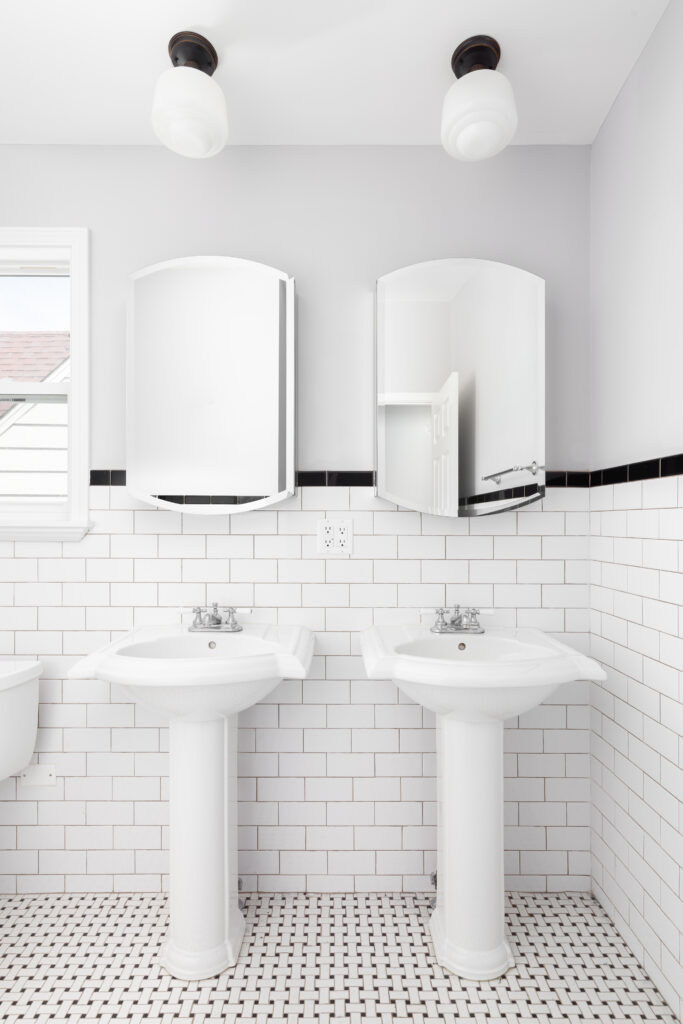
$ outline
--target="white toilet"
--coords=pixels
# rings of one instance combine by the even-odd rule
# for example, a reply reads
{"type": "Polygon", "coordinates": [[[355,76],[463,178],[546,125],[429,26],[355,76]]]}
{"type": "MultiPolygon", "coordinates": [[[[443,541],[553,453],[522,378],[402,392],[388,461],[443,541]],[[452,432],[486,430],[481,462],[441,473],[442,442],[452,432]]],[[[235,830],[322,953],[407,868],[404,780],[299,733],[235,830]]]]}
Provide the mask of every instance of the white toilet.
{"type": "Polygon", "coordinates": [[[18,772],[29,764],[35,748],[38,720],[39,686],[38,680],[42,670],[40,661],[18,660],[0,660],[0,781],[18,772]]]}

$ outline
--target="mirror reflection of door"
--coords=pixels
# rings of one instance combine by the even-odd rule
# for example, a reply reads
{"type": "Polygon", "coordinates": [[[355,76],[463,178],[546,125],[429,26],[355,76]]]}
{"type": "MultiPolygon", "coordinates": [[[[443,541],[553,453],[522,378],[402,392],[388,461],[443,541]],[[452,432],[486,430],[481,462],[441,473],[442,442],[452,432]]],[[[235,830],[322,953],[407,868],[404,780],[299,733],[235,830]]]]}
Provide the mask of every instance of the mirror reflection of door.
{"type": "Polygon", "coordinates": [[[416,264],[380,278],[377,287],[377,493],[402,506],[447,516],[486,514],[538,500],[544,492],[545,436],[545,346],[544,281],[526,271],[489,261],[452,259],[416,264]]]}
{"type": "Polygon", "coordinates": [[[448,515],[451,508],[458,506],[458,455],[459,451],[458,440],[458,373],[452,372],[432,403],[432,452],[433,490],[431,511],[435,514],[448,515]]]}

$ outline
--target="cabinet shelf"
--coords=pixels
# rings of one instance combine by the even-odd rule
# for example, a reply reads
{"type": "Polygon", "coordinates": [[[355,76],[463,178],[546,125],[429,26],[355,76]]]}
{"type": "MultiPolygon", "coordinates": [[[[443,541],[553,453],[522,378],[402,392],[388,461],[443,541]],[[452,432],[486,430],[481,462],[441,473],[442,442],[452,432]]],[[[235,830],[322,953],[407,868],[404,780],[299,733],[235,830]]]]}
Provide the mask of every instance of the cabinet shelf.
{"type": "Polygon", "coordinates": [[[439,396],[434,393],[423,393],[413,392],[404,393],[397,392],[393,393],[379,393],[377,399],[378,406],[419,406],[432,405],[439,396]]]}

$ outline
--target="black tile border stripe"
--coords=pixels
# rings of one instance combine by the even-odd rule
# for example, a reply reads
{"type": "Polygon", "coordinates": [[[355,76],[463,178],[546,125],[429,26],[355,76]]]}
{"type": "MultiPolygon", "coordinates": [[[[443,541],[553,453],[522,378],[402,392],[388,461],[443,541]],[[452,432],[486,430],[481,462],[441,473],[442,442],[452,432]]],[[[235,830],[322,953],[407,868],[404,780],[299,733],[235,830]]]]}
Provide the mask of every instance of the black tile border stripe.
{"type": "Polygon", "coordinates": [[[573,487],[586,488],[590,486],[590,475],[588,472],[572,471],[567,471],[567,487],[573,487]]]}
{"type": "Polygon", "coordinates": [[[359,486],[372,487],[375,483],[375,472],[371,470],[367,471],[319,470],[315,471],[298,471],[296,475],[297,486],[349,486],[354,487],[359,486]]]}
{"type": "MultiPolygon", "coordinates": [[[[315,470],[313,471],[298,471],[296,475],[297,486],[331,486],[372,487],[375,483],[375,474],[373,470],[364,471],[354,470],[350,471],[334,470],[315,470]]],[[[91,469],[90,474],[90,486],[126,486],[126,470],[111,470],[91,469]]],[[[201,496],[171,496],[163,499],[179,503],[198,503],[201,498],[201,503],[206,503],[207,499],[201,496]]],[[[232,496],[211,496],[211,502],[224,504],[237,503],[237,499],[232,496]]],[[[258,498],[240,498],[241,502],[258,500],[258,498]]]]}
{"type": "Polygon", "coordinates": [[[632,482],[683,475],[683,453],[659,458],[650,459],[588,472],[564,471],[546,471],[546,487],[595,487],[628,482],[632,482]]]}
{"type": "MultiPolygon", "coordinates": [[[[582,488],[683,475],[683,453],[592,471],[575,471],[547,470],[545,484],[546,488],[578,487],[582,488]]],[[[374,487],[376,478],[375,471],[303,470],[296,473],[296,482],[298,487],[323,486],[374,487]]],[[[90,485],[95,486],[124,486],[126,482],[126,470],[90,470],[90,485]]],[[[201,496],[172,496],[166,500],[186,504],[197,503],[201,496]]],[[[214,503],[231,504],[240,502],[233,496],[211,496],[210,501],[214,503]]],[[[461,504],[479,500],[501,500],[483,495],[461,500],[461,504]]],[[[526,488],[515,488],[510,490],[526,490],[526,488]]],[[[252,498],[238,500],[258,500],[252,498]]],[[[207,499],[201,498],[205,504],[207,499]]]]}
{"type": "Polygon", "coordinates": [[[327,472],[323,470],[319,471],[298,471],[296,475],[296,481],[298,486],[327,486],[327,472]]]}
{"type": "MultiPolygon", "coordinates": [[[[111,482],[112,470],[90,470],[90,486],[110,486],[111,482]]],[[[125,471],[112,471],[118,474],[123,473],[125,482],[125,471]]]]}

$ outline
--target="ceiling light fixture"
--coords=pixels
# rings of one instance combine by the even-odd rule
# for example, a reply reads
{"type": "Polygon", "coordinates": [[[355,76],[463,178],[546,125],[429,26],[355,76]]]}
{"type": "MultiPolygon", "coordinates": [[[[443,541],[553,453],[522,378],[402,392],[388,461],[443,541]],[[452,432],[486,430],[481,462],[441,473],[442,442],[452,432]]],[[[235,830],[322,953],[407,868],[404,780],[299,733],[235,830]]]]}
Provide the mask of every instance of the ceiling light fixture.
{"type": "Polygon", "coordinates": [[[162,73],[158,80],[154,94],[151,117],[154,132],[163,144],[173,151],[186,157],[203,158],[215,155],[225,146],[228,136],[228,124],[225,97],[219,85],[211,78],[218,64],[218,57],[215,49],[205,37],[190,31],[182,31],[174,35],[169,42],[168,50],[173,66],[162,73]]]}
{"type": "Polygon", "coordinates": [[[478,35],[469,38],[460,44],[453,53],[451,66],[457,80],[450,88],[445,97],[442,112],[441,139],[444,148],[449,155],[463,161],[476,161],[494,156],[506,147],[514,136],[517,126],[517,112],[512,88],[507,78],[496,70],[501,54],[499,43],[490,36],[478,35]]]}

